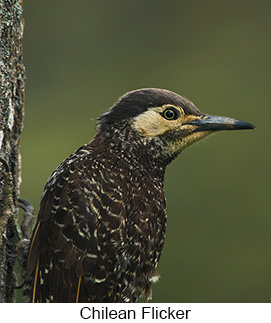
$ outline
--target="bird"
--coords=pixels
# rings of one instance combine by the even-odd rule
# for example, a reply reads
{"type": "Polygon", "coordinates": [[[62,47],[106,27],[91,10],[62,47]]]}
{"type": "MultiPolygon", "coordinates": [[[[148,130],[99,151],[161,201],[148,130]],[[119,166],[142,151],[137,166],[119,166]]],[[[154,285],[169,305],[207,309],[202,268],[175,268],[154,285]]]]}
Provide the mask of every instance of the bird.
{"type": "Polygon", "coordinates": [[[157,268],[165,240],[167,218],[164,180],[166,168],[184,149],[212,133],[223,130],[254,129],[254,125],[237,119],[210,115],[203,113],[188,99],[176,93],[166,90],[154,88],[144,88],[131,91],[125,94],[106,112],[98,118],[96,134],[92,140],[78,149],[57,167],[45,185],[36,222],[29,245],[27,260],[27,276],[30,282],[30,302],[96,302],[100,303],[113,302],[135,302],[142,298],[147,302],[152,296],[152,284],[160,278],[157,268]]]}

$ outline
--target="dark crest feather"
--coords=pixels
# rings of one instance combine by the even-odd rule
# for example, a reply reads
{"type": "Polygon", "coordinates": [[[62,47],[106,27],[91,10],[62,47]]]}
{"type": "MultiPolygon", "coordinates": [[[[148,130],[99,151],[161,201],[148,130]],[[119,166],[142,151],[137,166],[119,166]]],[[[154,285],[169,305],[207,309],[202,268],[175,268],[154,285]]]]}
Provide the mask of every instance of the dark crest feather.
{"type": "Polygon", "coordinates": [[[104,131],[108,131],[113,125],[118,123],[135,117],[139,115],[147,110],[152,107],[158,107],[166,104],[170,104],[182,107],[186,114],[201,115],[203,114],[196,108],[192,102],[183,97],[176,93],[167,90],[151,88],[141,89],[132,91],[127,93],[123,96],[105,113],[99,118],[99,130],[103,132],[104,131]]]}

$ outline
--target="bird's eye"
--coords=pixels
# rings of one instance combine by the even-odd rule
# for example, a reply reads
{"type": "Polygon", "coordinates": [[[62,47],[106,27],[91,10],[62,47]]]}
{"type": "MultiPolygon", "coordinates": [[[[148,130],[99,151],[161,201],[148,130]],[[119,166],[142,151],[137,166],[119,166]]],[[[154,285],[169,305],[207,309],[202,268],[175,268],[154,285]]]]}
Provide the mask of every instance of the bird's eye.
{"type": "Polygon", "coordinates": [[[162,115],[165,119],[170,120],[176,120],[179,116],[179,111],[176,109],[172,107],[168,108],[167,108],[163,111],[162,115]]]}

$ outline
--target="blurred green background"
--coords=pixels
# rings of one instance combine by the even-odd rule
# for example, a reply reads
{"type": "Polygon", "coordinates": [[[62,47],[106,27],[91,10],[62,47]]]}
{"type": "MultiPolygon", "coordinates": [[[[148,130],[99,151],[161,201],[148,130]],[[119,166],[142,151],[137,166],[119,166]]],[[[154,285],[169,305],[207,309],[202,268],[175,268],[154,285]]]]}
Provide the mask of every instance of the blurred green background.
{"type": "Polygon", "coordinates": [[[127,91],[143,87],[157,87],[172,90],[191,99],[203,112],[234,117],[256,124],[257,128],[252,131],[221,132],[188,149],[168,167],[165,183],[168,209],[168,224],[166,242],[158,269],[162,279],[153,287],[153,302],[271,302],[271,257],[270,174],[270,56],[271,52],[270,37],[270,1],[196,1],[90,0],[42,1],[24,0],[25,33],[24,40],[24,58],[27,74],[25,127],[21,137],[22,175],[21,196],[31,201],[37,214],[41,194],[46,180],[59,163],[81,145],[91,140],[95,132],[95,119],[127,91]]]}

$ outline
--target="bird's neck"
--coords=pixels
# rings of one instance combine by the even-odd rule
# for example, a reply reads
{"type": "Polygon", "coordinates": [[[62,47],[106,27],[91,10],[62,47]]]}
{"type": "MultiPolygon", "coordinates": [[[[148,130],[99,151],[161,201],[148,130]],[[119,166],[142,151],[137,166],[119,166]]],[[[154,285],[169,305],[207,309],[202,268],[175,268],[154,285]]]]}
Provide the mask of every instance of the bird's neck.
{"type": "Polygon", "coordinates": [[[163,151],[162,146],[153,141],[145,140],[138,135],[134,130],[129,127],[125,126],[121,129],[112,129],[106,133],[97,133],[96,137],[92,140],[92,145],[95,145],[95,150],[98,151],[101,156],[103,155],[118,167],[118,165],[126,164],[131,169],[136,170],[149,177],[154,181],[163,184],[166,166],[171,161],[168,157],[163,155],[163,151]]]}

